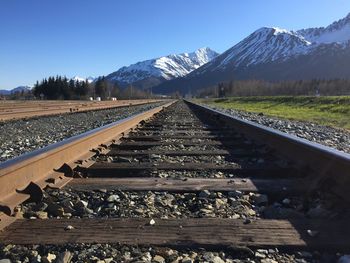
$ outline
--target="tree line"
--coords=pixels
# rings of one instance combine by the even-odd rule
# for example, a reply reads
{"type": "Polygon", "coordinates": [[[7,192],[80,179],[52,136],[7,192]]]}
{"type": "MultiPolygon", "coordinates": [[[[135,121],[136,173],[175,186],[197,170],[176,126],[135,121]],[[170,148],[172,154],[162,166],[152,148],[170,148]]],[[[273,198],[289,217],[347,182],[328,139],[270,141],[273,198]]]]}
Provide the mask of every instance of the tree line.
{"type": "Polygon", "coordinates": [[[199,90],[200,91],[196,94],[201,97],[214,97],[237,96],[277,96],[284,95],[297,96],[301,95],[310,96],[318,95],[323,96],[350,95],[350,79],[314,79],[312,80],[284,81],[280,82],[269,82],[261,80],[247,80],[223,82],[219,83],[218,85],[199,90]]]}
{"type": "Polygon", "coordinates": [[[33,89],[33,93],[36,98],[47,99],[51,100],[62,99],[66,100],[79,99],[85,98],[88,94],[89,89],[87,81],[74,81],[73,79],[69,79],[65,77],[59,76],[54,77],[44,78],[41,82],[37,81],[33,89]]]}
{"type": "Polygon", "coordinates": [[[131,86],[122,89],[117,83],[110,82],[103,76],[91,83],[87,81],[80,81],[69,79],[64,76],[57,76],[55,77],[44,78],[41,82],[37,81],[32,92],[36,99],[63,100],[80,100],[87,99],[90,97],[94,98],[99,97],[104,100],[114,97],[121,99],[134,99],[149,98],[152,96],[149,92],[141,90],[131,86]]]}

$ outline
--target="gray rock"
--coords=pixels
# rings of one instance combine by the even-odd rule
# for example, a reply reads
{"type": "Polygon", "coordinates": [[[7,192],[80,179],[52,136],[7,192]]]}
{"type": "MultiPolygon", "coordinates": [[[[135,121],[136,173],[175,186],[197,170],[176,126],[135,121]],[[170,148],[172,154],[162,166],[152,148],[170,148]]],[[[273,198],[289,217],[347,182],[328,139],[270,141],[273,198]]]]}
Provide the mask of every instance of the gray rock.
{"type": "Polygon", "coordinates": [[[211,262],[216,263],[225,263],[225,261],[220,258],[221,257],[215,256],[211,261],[211,262]]]}
{"type": "Polygon", "coordinates": [[[131,163],[131,159],[130,158],[122,157],[118,157],[117,160],[119,162],[131,163]]]}
{"type": "Polygon", "coordinates": [[[225,207],[226,203],[227,205],[227,200],[222,198],[216,198],[215,201],[215,206],[218,210],[219,209],[223,207],[225,207]]]}
{"type": "Polygon", "coordinates": [[[153,257],[153,261],[157,263],[165,263],[165,259],[161,256],[159,255],[157,255],[153,257]]]}
{"type": "Polygon", "coordinates": [[[311,218],[327,218],[330,214],[330,212],[322,207],[322,206],[318,205],[320,206],[314,207],[316,208],[312,208],[307,212],[307,216],[311,218]]]}
{"type": "Polygon", "coordinates": [[[255,251],[255,257],[257,258],[261,258],[259,259],[263,258],[266,258],[266,255],[264,253],[256,252],[255,251]]]}
{"type": "Polygon", "coordinates": [[[250,219],[246,218],[243,222],[243,224],[250,224],[252,221],[250,219]]]}
{"type": "Polygon", "coordinates": [[[211,192],[208,190],[204,190],[200,192],[199,195],[200,198],[209,198],[211,196],[211,192]]]}
{"type": "Polygon", "coordinates": [[[67,263],[71,262],[73,256],[71,252],[70,251],[66,251],[61,253],[57,256],[55,263],[67,263]]]}
{"type": "Polygon", "coordinates": [[[74,227],[70,225],[67,225],[64,229],[67,231],[75,229],[74,228],[74,227]]]}
{"type": "Polygon", "coordinates": [[[144,261],[149,262],[151,262],[152,258],[151,254],[149,253],[151,252],[148,252],[144,253],[141,259],[144,261]]]}
{"type": "Polygon", "coordinates": [[[46,256],[42,257],[41,261],[44,263],[50,263],[54,262],[55,258],[56,260],[56,255],[54,254],[48,253],[46,256]]]}
{"type": "Polygon", "coordinates": [[[43,202],[40,203],[33,207],[33,210],[38,211],[43,211],[47,209],[48,205],[47,203],[43,202]]]}
{"type": "Polygon", "coordinates": [[[9,259],[2,259],[1,258],[0,263],[11,263],[11,260],[9,259]]]}
{"type": "Polygon", "coordinates": [[[88,206],[88,202],[81,200],[79,200],[75,205],[76,208],[86,208],[88,206]]]}
{"type": "Polygon", "coordinates": [[[117,195],[113,195],[115,194],[111,195],[107,198],[108,203],[109,202],[115,202],[120,200],[120,197],[117,195]]]}
{"type": "Polygon", "coordinates": [[[49,214],[50,214],[56,217],[62,217],[64,213],[64,208],[59,205],[54,203],[50,203],[48,206],[47,210],[49,214]]]}
{"type": "Polygon", "coordinates": [[[264,194],[255,194],[252,198],[254,202],[258,205],[267,205],[268,203],[268,196],[264,194]]]}
{"type": "Polygon", "coordinates": [[[89,214],[89,215],[94,213],[95,212],[91,209],[84,207],[82,211],[83,211],[84,214],[89,214]]]}
{"type": "Polygon", "coordinates": [[[206,252],[203,254],[203,258],[208,261],[213,261],[213,260],[215,257],[215,255],[211,252],[206,252]]]}
{"type": "Polygon", "coordinates": [[[291,200],[287,198],[286,198],[282,200],[282,203],[285,205],[289,205],[291,202],[291,200]]]}
{"type": "Polygon", "coordinates": [[[263,263],[277,263],[279,262],[273,259],[268,258],[264,258],[263,260],[262,258],[260,262],[263,263]]]}
{"type": "Polygon", "coordinates": [[[337,263],[350,263],[350,255],[344,255],[340,257],[337,263]]]}
{"type": "Polygon", "coordinates": [[[314,230],[312,230],[308,229],[307,232],[308,235],[312,237],[316,237],[319,233],[318,231],[314,230]]]}
{"type": "Polygon", "coordinates": [[[38,218],[41,219],[47,219],[48,217],[48,213],[43,211],[39,211],[35,213],[38,218]]]}
{"type": "Polygon", "coordinates": [[[228,196],[230,197],[234,197],[237,198],[242,196],[243,194],[241,191],[235,190],[233,191],[228,192],[228,196]]]}
{"type": "MultiPolygon", "coordinates": [[[[187,257],[185,257],[180,261],[183,263],[193,263],[194,261],[190,258],[186,256],[187,257]]],[[[174,261],[177,262],[179,261],[174,261]]]]}

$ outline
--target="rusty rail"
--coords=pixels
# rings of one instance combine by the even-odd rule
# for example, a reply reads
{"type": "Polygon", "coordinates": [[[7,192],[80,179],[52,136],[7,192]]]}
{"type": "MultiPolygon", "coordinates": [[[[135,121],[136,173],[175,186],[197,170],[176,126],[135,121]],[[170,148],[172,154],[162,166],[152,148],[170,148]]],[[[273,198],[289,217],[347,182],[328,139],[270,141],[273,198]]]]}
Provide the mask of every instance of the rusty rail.
{"type": "Polygon", "coordinates": [[[209,107],[195,103],[191,101],[185,101],[192,107],[199,111],[205,112],[210,117],[219,120],[241,132],[256,141],[262,142],[267,144],[276,150],[280,154],[285,157],[298,163],[302,166],[306,166],[313,173],[315,178],[314,185],[310,185],[310,191],[322,185],[326,185],[329,190],[350,202],[349,188],[350,182],[350,154],[345,153],[329,147],[300,138],[259,124],[249,121],[237,118],[225,113],[220,112],[209,107]]]}
{"type": "Polygon", "coordinates": [[[108,101],[63,101],[59,102],[53,101],[38,101],[12,102],[4,102],[0,103],[0,121],[4,121],[14,119],[28,118],[32,117],[53,115],[66,113],[77,112],[82,112],[123,107],[141,105],[162,101],[163,100],[157,100],[150,99],[146,100],[130,100],[108,101]]]}
{"type": "Polygon", "coordinates": [[[84,133],[46,147],[4,162],[0,164],[0,210],[8,215],[12,215],[15,206],[30,198],[34,200],[42,199],[42,194],[41,189],[48,185],[61,185],[66,184],[70,180],[69,176],[72,176],[72,170],[75,164],[74,161],[81,159],[83,160],[96,154],[90,150],[99,147],[106,147],[102,145],[117,139],[140,122],[149,118],[164,108],[174,103],[170,102],[164,105],[130,117],[84,133]]]}

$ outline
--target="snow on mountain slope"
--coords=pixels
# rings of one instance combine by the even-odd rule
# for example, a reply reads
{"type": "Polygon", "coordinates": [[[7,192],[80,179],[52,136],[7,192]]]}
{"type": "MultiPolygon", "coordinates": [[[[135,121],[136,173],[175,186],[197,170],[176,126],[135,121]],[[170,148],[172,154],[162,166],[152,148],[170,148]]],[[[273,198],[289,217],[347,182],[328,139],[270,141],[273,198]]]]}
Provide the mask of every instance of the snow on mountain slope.
{"type": "Polygon", "coordinates": [[[209,48],[202,48],[190,53],[184,53],[175,55],[171,55],[149,60],[144,61],[133,64],[127,67],[123,67],[107,76],[106,79],[124,84],[128,84],[143,80],[149,78],[159,78],[165,80],[169,80],[175,78],[184,76],[208,62],[219,54],[209,48]]]}
{"type": "Polygon", "coordinates": [[[224,57],[218,67],[225,66],[233,62],[235,66],[250,66],[248,65],[272,61],[281,58],[285,58],[296,53],[306,53],[311,43],[293,32],[277,28],[268,28],[264,27],[256,31],[227,51],[220,57],[224,57]]]}
{"type": "Polygon", "coordinates": [[[344,18],[339,20],[326,27],[304,29],[302,30],[296,31],[296,33],[302,36],[306,39],[315,44],[319,44],[340,43],[345,43],[350,40],[350,13],[344,18]]]}
{"type": "Polygon", "coordinates": [[[207,71],[224,70],[227,68],[247,67],[264,63],[268,63],[276,61],[284,61],[296,56],[308,54],[313,52],[321,45],[328,45],[334,43],[339,43],[346,47],[346,43],[350,40],[350,14],[346,17],[333,23],[327,27],[304,29],[296,31],[291,31],[274,27],[270,28],[266,27],[261,28],[254,32],[237,44],[208,63],[192,73],[191,75],[198,75],[203,74],[207,71]]]}
{"type": "Polygon", "coordinates": [[[223,53],[184,77],[168,81],[158,85],[153,90],[160,93],[174,92],[181,89],[184,95],[189,89],[194,90],[210,86],[215,85],[219,82],[235,79],[263,79],[271,81],[292,80],[318,78],[348,78],[350,74],[350,14],[344,18],[337,21],[326,27],[304,29],[296,31],[292,31],[275,27],[264,27],[257,30],[235,45],[223,53]]]}
{"type": "Polygon", "coordinates": [[[80,82],[87,81],[88,83],[92,83],[95,79],[95,78],[90,76],[86,78],[78,77],[80,76],[76,76],[72,78],[74,81],[78,81],[80,82]]]}

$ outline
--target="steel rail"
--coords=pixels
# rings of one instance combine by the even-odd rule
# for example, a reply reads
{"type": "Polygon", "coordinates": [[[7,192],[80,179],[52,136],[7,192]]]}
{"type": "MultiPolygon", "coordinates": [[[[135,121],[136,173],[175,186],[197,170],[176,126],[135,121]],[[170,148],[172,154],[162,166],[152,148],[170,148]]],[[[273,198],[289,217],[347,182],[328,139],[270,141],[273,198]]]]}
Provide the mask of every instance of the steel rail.
{"type": "Polygon", "coordinates": [[[301,166],[307,167],[313,175],[314,179],[310,187],[310,191],[322,186],[330,190],[335,194],[343,198],[348,201],[350,201],[349,187],[350,183],[350,154],[339,151],[335,149],[288,134],[250,121],[241,119],[200,104],[185,100],[191,107],[201,112],[205,112],[206,116],[219,120],[236,130],[244,134],[249,138],[259,142],[267,144],[273,148],[281,155],[295,162],[301,166]]]}
{"type": "Polygon", "coordinates": [[[47,104],[42,103],[38,104],[30,103],[29,102],[27,106],[23,105],[12,105],[8,103],[7,105],[0,105],[0,121],[4,121],[16,119],[36,117],[39,116],[44,116],[61,114],[75,112],[84,112],[96,110],[102,110],[132,106],[142,105],[152,103],[159,102],[163,100],[122,100],[114,102],[110,101],[98,102],[73,103],[47,104]]]}
{"type": "Polygon", "coordinates": [[[53,184],[60,186],[64,185],[71,179],[64,176],[72,176],[72,171],[74,162],[80,159],[84,160],[96,154],[90,151],[95,148],[119,138],[125,133],[136,126],[140,122],[149,118],[174,102],[174,100],[164,105],[132,116],[72,137],[62,141],[20,156],[2,163],[0,165],[0,210],[7,215],[12,215],[15,207],[19,204],[30,198],[37,201],[42,198],[42,189],[48,185],[53,184]]]}

